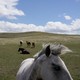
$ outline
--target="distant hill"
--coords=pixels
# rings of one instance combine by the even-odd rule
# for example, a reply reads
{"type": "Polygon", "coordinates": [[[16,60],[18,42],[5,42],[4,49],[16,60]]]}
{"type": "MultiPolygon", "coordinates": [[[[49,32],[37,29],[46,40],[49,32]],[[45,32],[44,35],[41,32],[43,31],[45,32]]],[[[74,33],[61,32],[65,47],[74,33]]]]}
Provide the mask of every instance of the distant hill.
{"type": "Polygon", "coordinates": [[[42,35],[47,36],[80,36],[80,35],[72,35],[60,34],[56,34],[44,32],[23,32],[21,33],[0,33],[0,38],[13,38],[20,37],[33,36],[38,36],[42,35]]]}
{"type": "Polygon", "coordinates": [[[0,38],[12,38],[21,37],[32,36],[45,35],[43,36],[50,35],[58,35],[60,34],[56,34],[44,32],[23,32],[21,33],[0,33],[0,38]]]}
{"type": "Polygon", "coordinates": [[[26,32],[24,33],[0,33],[0,44],[9,43],[19,43],[20,39],[21,40],[25,41],[23,42],[27,41],[31,41],[32,43],[32,41],[40,43],[45,42],[73,42],[71,41],[76,42],[80,42],[80,35],[69,35],[61,34],[57,34],[42,32],[26,32]]]}

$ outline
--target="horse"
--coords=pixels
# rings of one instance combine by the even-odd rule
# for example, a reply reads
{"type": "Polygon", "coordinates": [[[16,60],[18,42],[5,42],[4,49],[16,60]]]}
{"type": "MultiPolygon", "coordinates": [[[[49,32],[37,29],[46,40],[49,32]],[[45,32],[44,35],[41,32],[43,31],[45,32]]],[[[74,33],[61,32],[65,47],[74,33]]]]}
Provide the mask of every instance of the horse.
{"type": "Polygon", "coordinates": [[[24,60],[21,64],[16,76],[16,80],[73,80],[73,79],[70,74],[70,73],[67,68],[64,62],[59,56],[60,55],[67,52],[71,52],[71,50],[65,46],[61,44],[62,45],[47,44],[44,46],[43,46],[42,50],[40,50],[34,57],[36,58],[29,58],[24,60]]]}
{"type": "Polygon", "coordinates": [[[30,48],[35,48],[35,44],[36,43],[32,42],[32,47],[30,48]]]}
{"type": "Polygon", "coordinates": [[[20,46],[22,46],[23,42],[24,41],[20,40],[20,46]]]}
{"type": "Polygon", "coordinates": [[[28,41],[26,41],[27,47],[30,47],[31,45],[32,44],[28,41]]]}
{"type": "Polygon", "coordinates": [[[19,53],[21,51],[20,55],[21,54],[29,54],[31,53],[23,48],[19,48],[18,51],[19,53]]]}

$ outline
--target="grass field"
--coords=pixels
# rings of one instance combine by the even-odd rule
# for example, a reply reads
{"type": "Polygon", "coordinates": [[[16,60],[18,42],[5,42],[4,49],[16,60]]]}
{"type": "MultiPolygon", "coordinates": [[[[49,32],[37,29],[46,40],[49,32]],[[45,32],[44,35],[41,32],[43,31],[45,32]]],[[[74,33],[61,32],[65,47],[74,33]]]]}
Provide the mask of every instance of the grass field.
{"type": "Polygon", "coordinates": [[[31,57],[37,52],[41,49],[43,43],[49,43],[47,42],[55,43],[53,42],[61,43],[66,46],[70,48],[70,49],[74,52],[63,55],[61,55],[61,57],[64,61],[70,72],[74,80],[80,80],[80,36],[74,35],[76,36],[68,35],[60,35],[47,33],[35,32],[30,32],[28,33],[17,33],[19,34],[14,33],[10,34],[11,33],[5,34],[7,33],[3,34],[0,34],[0,80],[15,80],[16,78],[16,74],[18,70],[20,63],[25,59],[31,57]],[[18,50],[19,46],[19,41],[22,40],[24,41],[23,47],[30,51],[31,54],[29,55],[25,55],[19,54],[17,50],[18,50]],[[26,45],[25,41],[35,42],[36,43],[36,47],[34,48],[27,48],[26,45]]]}

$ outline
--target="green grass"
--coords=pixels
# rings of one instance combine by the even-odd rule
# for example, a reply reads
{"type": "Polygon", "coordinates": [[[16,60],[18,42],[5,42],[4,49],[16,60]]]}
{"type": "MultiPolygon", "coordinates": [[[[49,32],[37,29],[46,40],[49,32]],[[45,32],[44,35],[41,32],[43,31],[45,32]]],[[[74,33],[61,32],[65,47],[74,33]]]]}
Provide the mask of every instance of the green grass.
{"type": "Polygon", "coordinates": [[[20,65],[21,62],[25,59],[31,57],[37,52],[38,52],[41,47],[41,45],[40,47],[37,43],[37,47],[35,49],[33,48],[26,48],[26,44],[25,47],[28,51],[30,51],[31,54],[29,55],[25,55],[19,54],[18,49],[19,45],[13,44],[8,44],[6,45],[0,45],[0,80],[15,80],[16,74],[20,65]]]}
{"type": "Polygon", "coordinates": [[[25,33],[21,34],[21,33],[17,35],[16,33],[15,38],[13,35],[15,34],[10,35],[12,34],[5,34],[5,36],[2,35],[4,34],[0,34],[0,80],[15,80],[16,78],[16,74],[19,68],[20,63],[25,59],[31,57],[40,50],[42,46],[41,47],[42,43],[46,43],[50,42],[53,43],[55,42],[64,44],[64,45],[69,47],[69,48],[74,52],[63,55],[61,55],[61,57],[64,61],[70,72],[74,80],[80,80],[80,36],[74,36],[60,35],[44,33],[25,33]],[[24,42],[23,47],[30,51],[31,54],[29,55],[25,55],[19,54],[18,50],[19,46],[19,40],[23,40],[24,42]],[[28,41],[32,41],[30,42],[34,41],[36,43],[36,47],[34,48],[27,48],[26,45],[25,41],[27,40],[28,41]]]}

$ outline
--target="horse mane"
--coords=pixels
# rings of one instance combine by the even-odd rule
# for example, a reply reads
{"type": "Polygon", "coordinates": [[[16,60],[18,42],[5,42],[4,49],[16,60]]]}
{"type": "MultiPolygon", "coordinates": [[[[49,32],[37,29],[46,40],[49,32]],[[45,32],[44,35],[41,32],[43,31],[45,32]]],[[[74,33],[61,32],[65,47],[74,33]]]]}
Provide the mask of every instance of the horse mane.
{"type": "Polygon", "coordinates": [[[55,55],[59,55],[64,54],[70,52],[72,52],[72,50],[71,50],[67,47],[61,44],[62,43],[58,44],[54,43],[55,44],[49,43],[48,44],[44,44],[41,46],[43,46],[42,50],[37,53],[32,57],[36,57],[34,58],[38,57],[37,58],[44,54],[47,47],[48,46],[50,46],[50,50],[52,54],[53,53],[55,55]]]}
{"type": "Polygon", "coordinates": [[[53,54],[57,55],[61,54],[60,55],[70,52],[72,52],[72,50],[71,50],[67,47],[63,45],[61,43],[59,44],[52,44],[51,43],[50,48],[53,54]]]}

